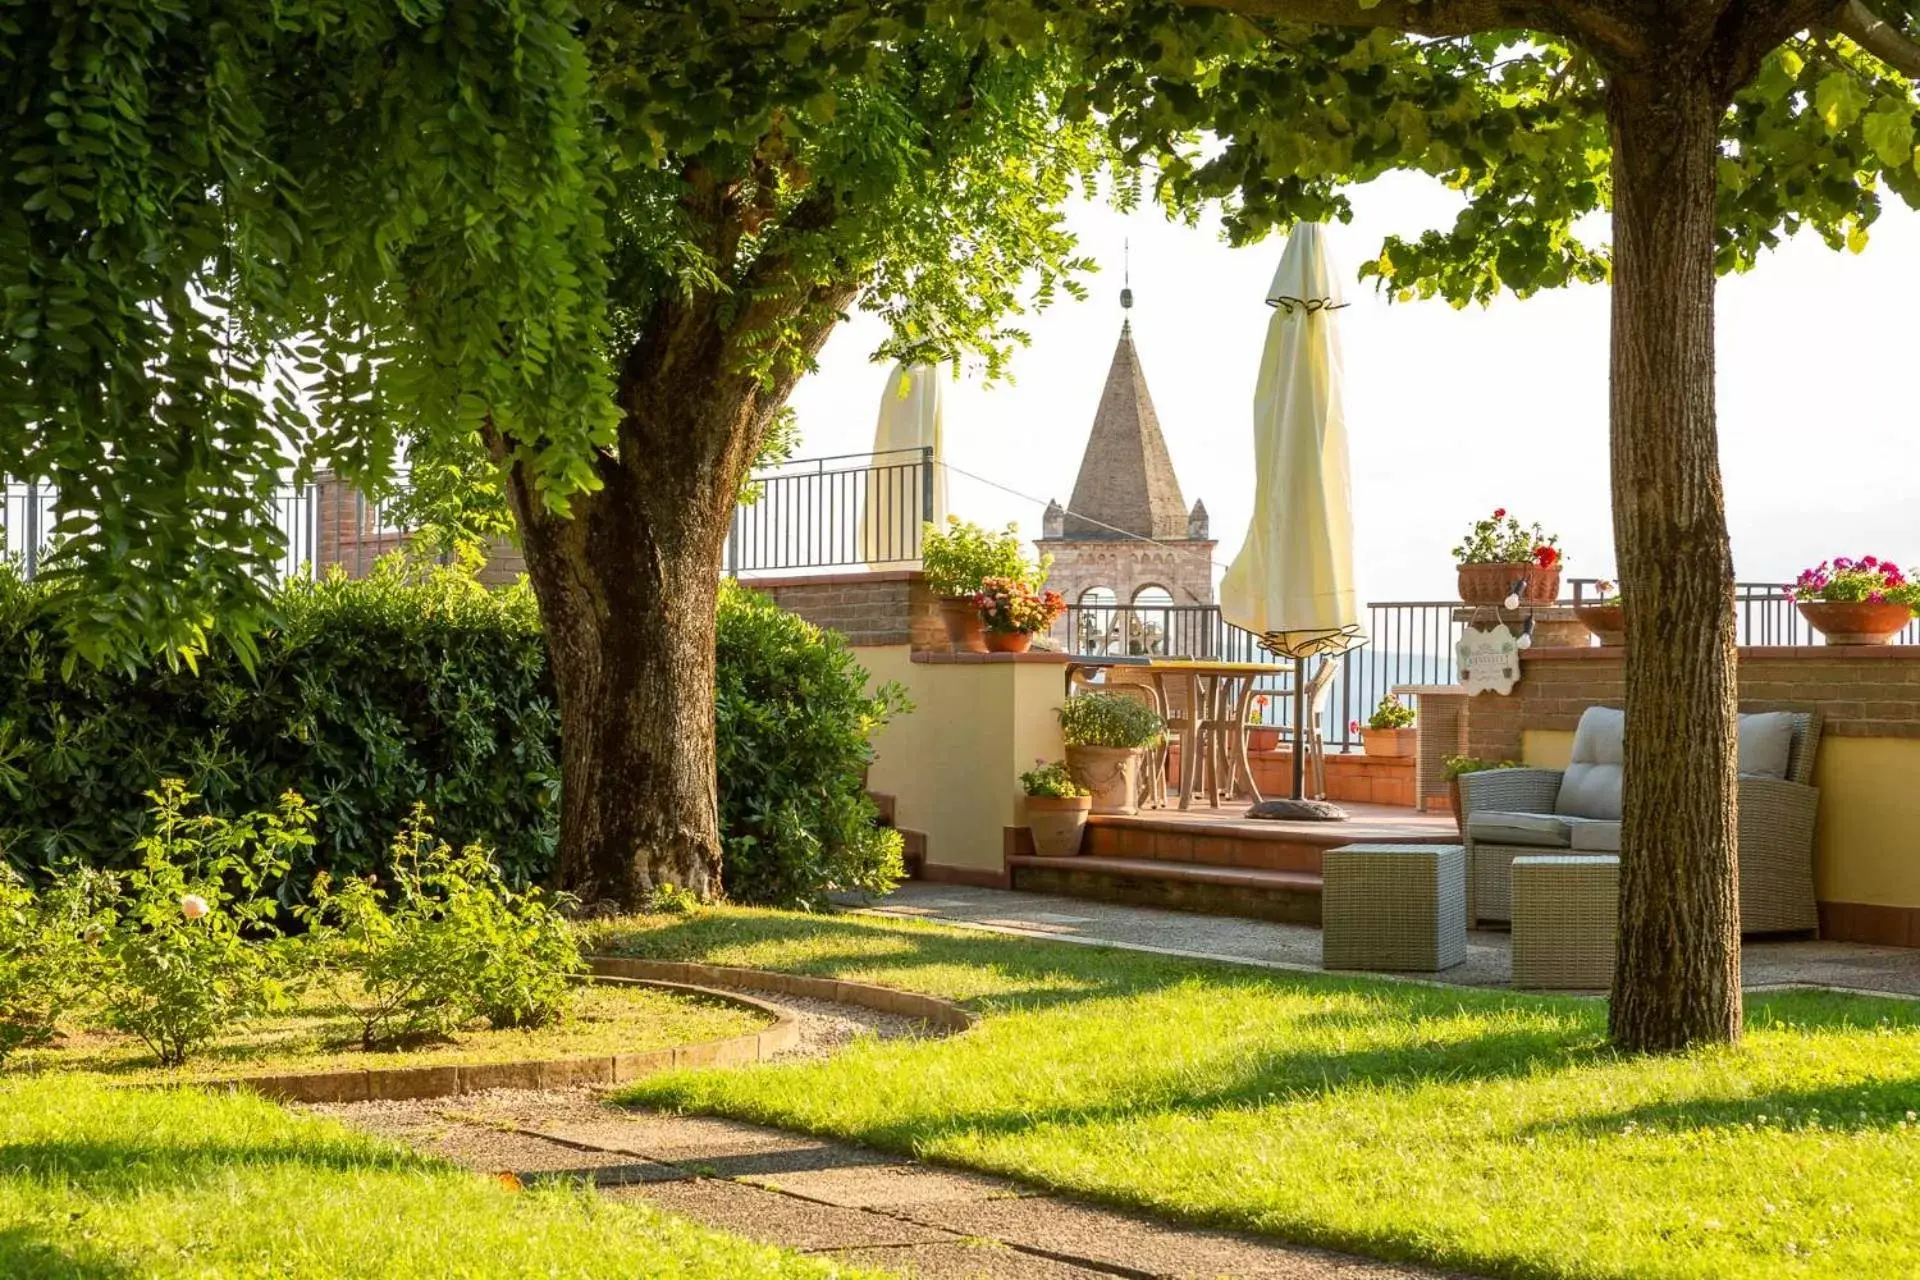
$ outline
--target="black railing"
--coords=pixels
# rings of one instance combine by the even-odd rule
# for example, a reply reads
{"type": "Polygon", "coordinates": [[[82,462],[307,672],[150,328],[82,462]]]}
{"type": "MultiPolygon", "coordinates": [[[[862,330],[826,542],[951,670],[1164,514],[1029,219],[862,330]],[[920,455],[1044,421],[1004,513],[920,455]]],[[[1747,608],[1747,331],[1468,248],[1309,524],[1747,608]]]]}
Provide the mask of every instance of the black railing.
{"type": "Polygon", "coordinates": [[[920,559],[922,527],[934,511],[935,467],[931,448],[792,461],[754,474],[734,514],[725,561],[727,573],[734,575],[807,569],[915,567],[920,559]]]}

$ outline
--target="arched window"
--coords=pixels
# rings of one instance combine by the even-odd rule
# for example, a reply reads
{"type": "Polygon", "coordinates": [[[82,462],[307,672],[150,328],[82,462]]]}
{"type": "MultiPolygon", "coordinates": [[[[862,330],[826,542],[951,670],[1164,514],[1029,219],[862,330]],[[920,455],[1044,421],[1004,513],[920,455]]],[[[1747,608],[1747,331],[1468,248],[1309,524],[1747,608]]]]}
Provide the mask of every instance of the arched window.
{"type": "Polygon", "coordinates": [[[1112,655],[1121,651],[1119,646],[1120,634],[1117,615],[1117,596],[1113,588],[1096,585],[1081,592],[1073,612],[1072,642],[1076,652],[1091,655],[1112,655]]]}
{"type": "Polygon", "coordinates": [[[1165,656],[1171,652],[1168,640],[1176,633],[1178,618],[1173,608],[1173,597],[1165,587],[1149,583],[1136,590],[1130,603],[1127,622],[1127,651],[1132,654],[1165,656]]]}

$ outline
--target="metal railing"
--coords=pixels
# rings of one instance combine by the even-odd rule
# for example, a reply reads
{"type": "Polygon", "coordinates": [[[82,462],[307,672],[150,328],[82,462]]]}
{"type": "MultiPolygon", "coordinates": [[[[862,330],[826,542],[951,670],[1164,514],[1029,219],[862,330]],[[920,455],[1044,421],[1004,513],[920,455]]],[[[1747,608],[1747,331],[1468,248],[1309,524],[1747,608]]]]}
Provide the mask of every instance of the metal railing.
{"type": "Polygon", "coordinates": [[[730,575],[831,568],[910,568],[920,560],[922,528],[934,511],[935,467],[932,448],[796,460],[755,473],[735,511],[727,543],[725,566],[730,575]]]}

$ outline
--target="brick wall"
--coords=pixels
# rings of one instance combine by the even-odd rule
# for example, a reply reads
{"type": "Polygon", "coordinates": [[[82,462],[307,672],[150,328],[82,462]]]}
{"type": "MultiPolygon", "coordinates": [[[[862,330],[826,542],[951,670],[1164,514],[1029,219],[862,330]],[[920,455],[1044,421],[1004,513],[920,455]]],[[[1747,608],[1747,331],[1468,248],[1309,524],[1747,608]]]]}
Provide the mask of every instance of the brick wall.
{"type": "Polygon", "coordinates": [[[855,646],[909,645],[915,653],[946,649],[946,634],[937,602],[917,570],[903,570],[813,575],[742,580],[745,585],[769,595],[783,608],[798,614],[816,625],[841,632],[855,646]]]}

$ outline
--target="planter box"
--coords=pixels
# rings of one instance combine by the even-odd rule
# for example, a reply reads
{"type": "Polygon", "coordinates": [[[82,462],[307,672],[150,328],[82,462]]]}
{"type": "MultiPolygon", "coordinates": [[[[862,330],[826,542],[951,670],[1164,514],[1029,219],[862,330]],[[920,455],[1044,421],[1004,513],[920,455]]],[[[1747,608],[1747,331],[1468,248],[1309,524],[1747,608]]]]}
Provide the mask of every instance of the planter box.
{"type": "Polygon", "coordinates": [[[1813,628],[1821,634],[1828,645],[1886,645],[1912,621],[1911,611],[1904,605],[1887,603],[1803,601],[1797,604],[1798,610],[1813,628]]]}
{"type": "Polygon", "coordinates": [[[1364,752],[1368,757],[1397,758],[1414,756],[1417,748],[1417,730],[1411,726],[1407,728],[1378,730],[1363,727],[1361,734],[1364,752]]]}

